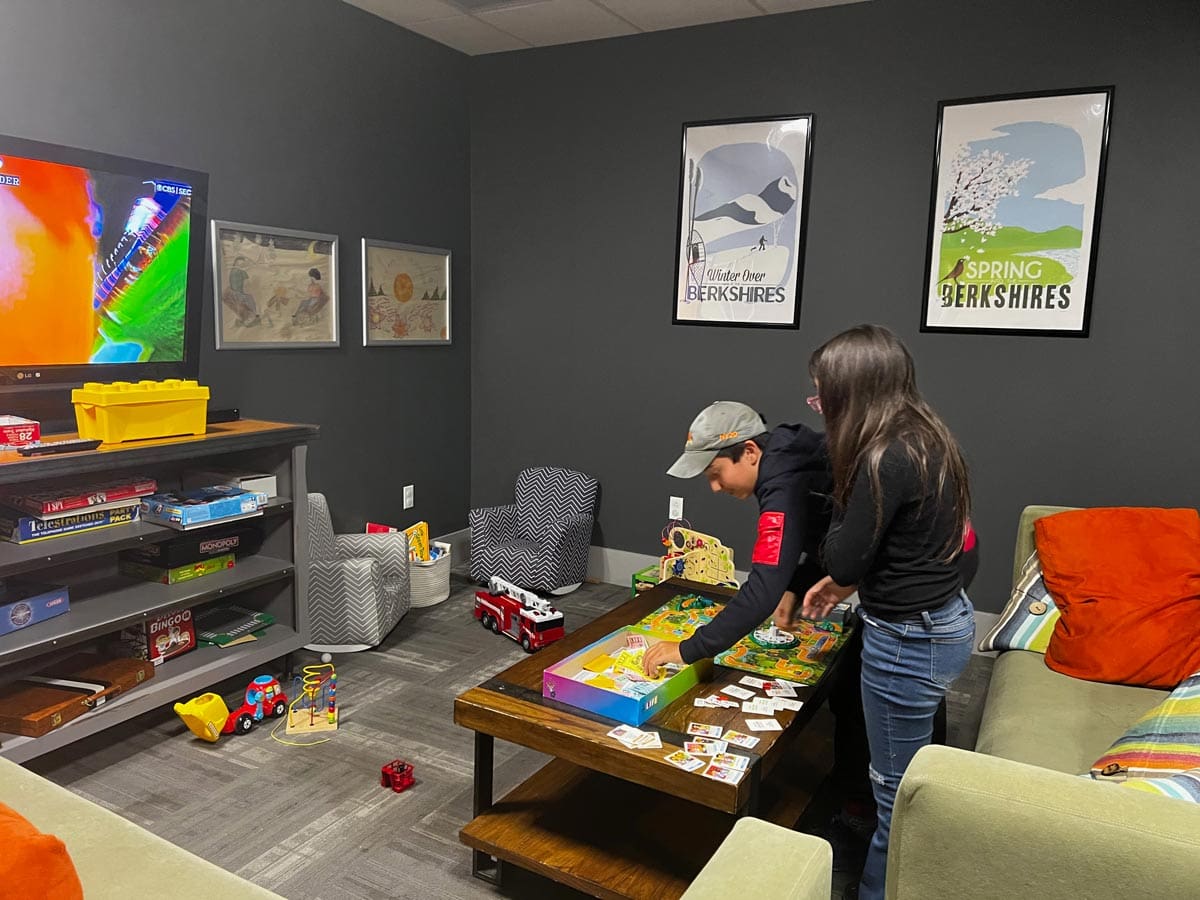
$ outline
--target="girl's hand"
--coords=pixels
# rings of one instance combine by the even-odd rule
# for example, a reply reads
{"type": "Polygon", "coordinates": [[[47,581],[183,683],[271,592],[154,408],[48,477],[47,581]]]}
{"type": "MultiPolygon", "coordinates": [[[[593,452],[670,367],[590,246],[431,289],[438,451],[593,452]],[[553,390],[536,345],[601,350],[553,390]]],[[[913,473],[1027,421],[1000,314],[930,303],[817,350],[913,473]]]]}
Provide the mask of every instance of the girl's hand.
{"type": "Polygon", "coordinates": [[[683,664],[678,642],[670,641],[661,641],[646,649],[643,658],[643,671],[647,677],[656,678],[660,667],[668,663],[683,664]]]}
{"type": "Polygon", "coordinates": [[[856,590],[855,586],[842,586],[835,583],[830,576],[826,576],[806,592],[803,602],[802,615],[806,618],[817,620],[826,618],[832,608],[852,594],[856,590]]]}

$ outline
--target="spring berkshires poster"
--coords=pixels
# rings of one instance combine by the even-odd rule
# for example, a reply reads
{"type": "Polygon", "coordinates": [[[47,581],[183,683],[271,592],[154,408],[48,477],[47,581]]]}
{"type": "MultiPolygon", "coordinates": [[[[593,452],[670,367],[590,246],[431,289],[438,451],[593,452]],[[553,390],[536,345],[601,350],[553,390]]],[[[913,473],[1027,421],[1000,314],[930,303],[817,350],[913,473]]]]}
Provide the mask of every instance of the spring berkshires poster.
{"type": "Polygon", "coordinates": [[[929,261],[922,330],[986,331],[1086,335],[1112,90],[1105,88],[1067,94],[1035,95],[942,104],[936,181],[931,213],[929,261]]]}
{"type": "Polygon", "coordinates": [[[683,156],[674,323],[798,327],[808,164],[811,142],[812,116],[801,116],[766,120],[685,124],[683,156]]]}

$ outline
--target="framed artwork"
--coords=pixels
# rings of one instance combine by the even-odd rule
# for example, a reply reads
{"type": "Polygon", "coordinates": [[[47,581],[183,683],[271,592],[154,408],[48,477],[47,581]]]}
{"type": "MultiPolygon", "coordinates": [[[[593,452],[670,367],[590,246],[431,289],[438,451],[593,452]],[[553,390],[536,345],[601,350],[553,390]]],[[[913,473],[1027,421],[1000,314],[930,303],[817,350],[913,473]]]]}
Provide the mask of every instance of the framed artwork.
{"type": "Polygon", "coordinates": [[[339,317],[337,256],[338,238],[334,235],[214,220],[211,224],[212,234],[216,349],[310,348],[339,346],[339,317]]]}
{"type": "Polygon", "coordinates": [[[1090,88],[940,102],[927,248],[921,332],[1088,336],[1113,87],[1090,88]]]}
{"type": "Polygon", "coordinates": [[[786,328],[798,329],[809,187],[813,123],[811,114],[768,118],[685,123],[684,127],[677,238],[676,278],[672,322],[678,324],[786,328]]]}
{"type": "Polygon", "coordinates": [[[362,242],[362,270],[364,346],[451,344],[451,254],[450,250],[373,240],[364,238],[362,242]]]}

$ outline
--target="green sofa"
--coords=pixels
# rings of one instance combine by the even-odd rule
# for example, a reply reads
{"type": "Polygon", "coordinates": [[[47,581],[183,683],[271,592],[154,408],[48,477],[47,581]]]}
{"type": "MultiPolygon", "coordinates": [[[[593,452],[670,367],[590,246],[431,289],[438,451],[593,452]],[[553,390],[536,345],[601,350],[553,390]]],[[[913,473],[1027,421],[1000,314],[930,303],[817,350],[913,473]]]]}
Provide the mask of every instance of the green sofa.
{"type": "Polygon", "coordinates": [[[62,840],[73,862],[87,900],[121,900],[168,897],[172,900],[282,900],[276,895],[166,841],[115,814],[10,761],[0,758],[0,800],[31,822],[35,827],[62,840]]]}
{"type": "MultiPolygon", "coordinates": [[[[1166,691],[1081,681],[1048,669],[1040,652],[1005,651],[996,658],[975,753],[937,746],[925,747],[916,756],[899,788],[888,855],[887,896],[893,900],[940,900],[944,898],[1143,898],[1190,900],[1200,897],[1200,806],[1078,777],[1139,717],[1166,698],[1166,691]]],[[[1065,507],[1026,507],[1020,521],[1014,561],[1014,582],[1033,548],[1033,521],[1065,507]]]]}

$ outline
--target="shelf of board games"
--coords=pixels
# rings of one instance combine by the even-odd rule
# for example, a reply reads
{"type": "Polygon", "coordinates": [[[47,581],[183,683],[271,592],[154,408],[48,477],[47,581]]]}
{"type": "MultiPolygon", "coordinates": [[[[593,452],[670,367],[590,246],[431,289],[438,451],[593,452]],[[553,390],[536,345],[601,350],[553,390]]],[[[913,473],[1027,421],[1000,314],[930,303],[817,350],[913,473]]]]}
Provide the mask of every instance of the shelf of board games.
{"type": "Polygon", "coordinates": [[[157,614],[229,601],[271,613],[276,622],[258,640],[231,647],[201,647],[158,665],[153,676],[137,688],[38,738],[0,734],[0,755],[18,762],[31,759],[247,672],[298,649],[308,642],[306,472],[307,442],[319,436],[316,426],[244,420],[210,426],[207,435],[103,446],[93,451],[30,458],[0,450],[0,492],[11,493],[23,485],[48,486],[87,478],[137,474],[155,478],[161,491],[179,487],[183,473],[190,469],[232,469],[275,474],[279,492],[253,521],[261,523],[265,539],[259,553],[239,559],[233,568],[179,584],[165,585],[131,579],[117,572],[117,552],[180,535],[180,531],[142,521],[23,545],[0,541],[0,579],[17,574],[23,580],[69,586],[70,611],[0,637],[0,684],[5,684],[76,652],[94,650],[105,637],[157,614]]]}

